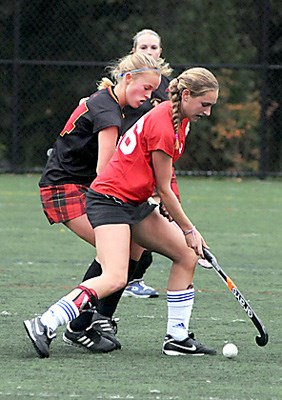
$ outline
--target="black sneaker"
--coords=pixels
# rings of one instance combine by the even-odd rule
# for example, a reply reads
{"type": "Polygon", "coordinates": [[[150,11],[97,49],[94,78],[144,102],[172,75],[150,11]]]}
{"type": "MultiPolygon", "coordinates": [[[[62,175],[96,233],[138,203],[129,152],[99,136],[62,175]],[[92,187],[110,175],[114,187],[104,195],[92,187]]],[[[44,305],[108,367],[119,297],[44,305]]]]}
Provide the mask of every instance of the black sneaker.
{"type": "Polygon", "coordinates": [[[70,323],[69,323],[66,330],[63,335],[63,339],[65,343],[75,346],[84,348],[89,350],[94,353],[98,353],[100,352],[104,353],[113,351],[117,348],[116,344],[112,341],[103,336],[98,332],[93,329],[92,324],[84,330],[79,332],[74,332],[70,327],[70,323]]]}
{"type": "Polygon", "coordinates": [[[116,347],[116,349],[121,349],[121,344],[117,338],[116,339],[117,329],[117,325],[118,319],[112,319],[103,315],[99,313],[95,310],[93,314],[92,320],[90,326],[102,336],[106,338],[114,343],[116,347]]]}
{"type": "Polygon", "coordinates": [[[37,317],[30,320],[26,320],[23,322],[27,333],[34,346],[34,347],[40,358],[49,358],[49,348],[52,340],[56,337],[56,333],[51,331],[48,327],[42,324],[40,317],[37,317]]]}
{"type": "Polygon", "coordinates": [[[162,352],[164,354],[173,356],[182,355],[187,355],[200,356],[208,354],[209,355],[216,355],[216,349],[209,348],[197,341],[194,337],[193,333],[189,333],[188,337],[182,341],[178,341],[174,339],[171,335],[166,335],[163,345],[162,352]]]}

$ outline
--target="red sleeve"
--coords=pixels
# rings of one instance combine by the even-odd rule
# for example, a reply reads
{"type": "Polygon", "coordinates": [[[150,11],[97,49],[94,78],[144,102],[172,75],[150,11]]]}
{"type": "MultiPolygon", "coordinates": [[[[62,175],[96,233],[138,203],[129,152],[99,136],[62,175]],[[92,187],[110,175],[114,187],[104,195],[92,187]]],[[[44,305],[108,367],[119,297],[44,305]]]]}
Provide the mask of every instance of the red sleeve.
{"type": "Polygon", "coordinates": [[[158,150],[162,150],[171,157],[173,158],[174,154],[175,146],[175,134],[169,111],[166,107],[165,109],[160,105],[155,108],[160,112],[153,114],[147,114],[147,117],[145,121],[145,134],[147,145],[147,150],[150,152],[158,150]],[[154,117],[151,119],[151,115],[154,117]]]}

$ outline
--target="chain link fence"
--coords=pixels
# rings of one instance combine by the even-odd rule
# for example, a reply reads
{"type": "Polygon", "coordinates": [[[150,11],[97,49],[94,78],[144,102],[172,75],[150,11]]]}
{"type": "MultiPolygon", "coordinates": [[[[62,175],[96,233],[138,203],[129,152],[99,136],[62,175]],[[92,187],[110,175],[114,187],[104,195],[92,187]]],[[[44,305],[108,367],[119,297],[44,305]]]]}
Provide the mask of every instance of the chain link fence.
{"type": "Polygon", "coordinates": [[[277,0],[223,0],[219,1],[205,0],[157,0],[153,1],[77,0],[60,1],[54,0],[2,0],[0,4],[0,75],[0,103],[0,170],[6,172],[41,171],[46,162],[46,153],[80,99],[96,90],[96,82],[108,74],[104,68],[112,61],[130,52],[132,45],[132,38],[140,29],[149,28],[158,32],[162,38],[163,56],[174,69],[173,76],[192,66],[203,66],[213,70],[220,83],[220,97],[210,119],[192,125],[192,129],[187,141],[186,155],[176,165],[181,174],[255,175],[261,177],[282,175],[282,113],[281,109],[282,87],[282,24],[281,3],[277,0]]]}

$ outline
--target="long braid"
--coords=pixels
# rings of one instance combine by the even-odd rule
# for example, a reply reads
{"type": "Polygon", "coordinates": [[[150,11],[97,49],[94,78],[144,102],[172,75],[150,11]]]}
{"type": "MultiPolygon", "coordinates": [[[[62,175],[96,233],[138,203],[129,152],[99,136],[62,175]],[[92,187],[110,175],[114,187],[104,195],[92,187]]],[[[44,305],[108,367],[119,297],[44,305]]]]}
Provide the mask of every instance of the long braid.
{"type": "Polygon", "coordinates": [[[181,94],[179,88],[178,89],[179,82],[178,78],[175,78],[170,82],[169,87],[169,98],[171,102],[172,106],[172,115],[171,115],[176,137],[175,145],[175,149],[178,150],[179,148],[179,144],[178,131],[180,124],[180,114],[179,112],[181,100],[181,94]]]}

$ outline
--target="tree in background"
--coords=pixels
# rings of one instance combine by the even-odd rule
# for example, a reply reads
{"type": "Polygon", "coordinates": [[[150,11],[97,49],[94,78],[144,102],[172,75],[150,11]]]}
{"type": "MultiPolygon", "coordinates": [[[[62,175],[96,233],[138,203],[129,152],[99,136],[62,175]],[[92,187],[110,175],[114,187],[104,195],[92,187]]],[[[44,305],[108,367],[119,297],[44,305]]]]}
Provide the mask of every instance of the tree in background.
{"type": "MultiPolygon", "coordinates": [[[[19,47],[19,58],[24,61],[19,66],[19,107],[18,157],[16,161],[21,168],[42,167],[46,160],[46,152],[61,129],[70,109],[75,107],[78,100],[96,90],[96,82],[105,74],[104,67],[109,61],[120,57],[131,50],[132,38],[137,31],[146,27],[158,31],[163,40],[165,57],[174,68],[176,75],[188,66],[201,65],[209,67],[219,78],[221,86],[220,100],[210,121],[193,128],[192,134],[188,141],[189,155],[180,167],[186,169],[216,170],[220,169],[235,170],[242,169],[257,170],[259,161],[259,101],[260,77],[259,72],[243,68],[222,68],[222,64],[231,64],[245,66],[249,63],[258,62],[261,45],[256,33],[260,20],[263,0],[258,1],[254,7],[254,1],[222,0],[218,2],[207,0],[189,1],[185,2],[168,0],[145,1],[86,0],[62,2],[40,0],[34,1],[16,0],[20,6],[19,47]],[[200,142],[202,151],[196,151],[200,142]]],[[[0,155],[10,160],[12,130],[8,111],[13,105],[11,64],[2,63],[0,67],[7,79],[0,82],[1,98],[0,118],[4,123],[0,136],[0,155]]],[[[14,2],[3,0],[0,10],[3,10],[0,47],[2,60],[13,58],[14,2]]],[[[271,29],[277,37],[269,40],[273,63],[277,53],[281,56],[276,28],[280,29],[278,0],[273,0],[272,4],[271,29]]],[[[272,97],[268,107],[269,121],[278,124],[279,109],[274,107],[280,100],[281,94],[274,81],[268,86],[272,97]]],[[[273,152],[278,151],[275,145],[279,140],[280,131],[275,130],[277,137],[270,146],[273,152]]],[[[268,74],[269,80],[276,79],[276,75],[268,74]]]]}

